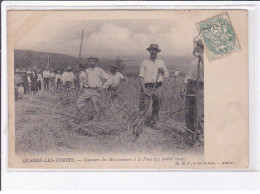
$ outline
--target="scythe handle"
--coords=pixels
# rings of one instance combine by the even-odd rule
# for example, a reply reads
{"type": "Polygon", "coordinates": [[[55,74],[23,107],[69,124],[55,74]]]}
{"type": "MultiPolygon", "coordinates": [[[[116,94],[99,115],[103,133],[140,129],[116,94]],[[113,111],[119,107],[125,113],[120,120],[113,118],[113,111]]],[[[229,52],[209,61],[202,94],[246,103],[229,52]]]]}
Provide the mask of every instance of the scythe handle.
{"type": "Polygon", "coordinates": [[[200,68],[201,56],[199,56],[198,61],[197,77],[196,89],[195,104],[196,109],[195,114],[195,132],[193,138],[194,143],[196,140],[197,135],[198,131],[199,123],[199,115],[198,113],[199,111],[198,104],[199,106],[198,102],[199,94],[200,74],[200,68]]]}
{"type": "Polygon", "coordinates": [[[155,82],[153,87],[152,92],[150,96],[149,102],[147,107],[146,108],[145,112],[142,118],[138,124],[139,124],[141,121],[143,126],[143,121],[144,121],[147,115],[149,107],[150,107],[152,102],[152,98],[154,94],[155,89],[158,79],[159,75],[159,71],[158,69],[155,82]]]}

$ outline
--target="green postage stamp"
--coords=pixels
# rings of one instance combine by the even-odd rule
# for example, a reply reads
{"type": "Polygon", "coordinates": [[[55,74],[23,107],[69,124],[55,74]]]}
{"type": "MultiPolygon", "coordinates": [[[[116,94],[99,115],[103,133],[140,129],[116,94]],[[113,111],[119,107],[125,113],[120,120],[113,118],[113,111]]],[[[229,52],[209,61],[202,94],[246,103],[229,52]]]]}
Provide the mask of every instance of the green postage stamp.
{"type": "Polygon", "coordinates": [[[213,61],[222,57],[230,54],[234,52],[235,51],[240,50],[240,46],[236,35],[231,23],[229,16],[227,12],[223,12],[223,13],[199,22],[196,24],[199,31],[203,39],[206,49],[207,55],[210,61],[213,61]]]}

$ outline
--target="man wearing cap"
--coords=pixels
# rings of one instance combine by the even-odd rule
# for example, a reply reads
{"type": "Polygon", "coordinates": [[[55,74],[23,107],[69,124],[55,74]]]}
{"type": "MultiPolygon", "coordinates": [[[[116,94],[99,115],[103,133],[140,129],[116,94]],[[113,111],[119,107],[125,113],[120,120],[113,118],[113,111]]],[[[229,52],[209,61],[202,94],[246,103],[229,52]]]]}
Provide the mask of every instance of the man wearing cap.
{"type": "Polygon", "coordinates": [[[48,67],[47,66],[43,72],[44,85],[44,89],[47,90],[49,90],[49,86],[50,74],[48,67]]]}
{"type": "Polygon", "coordinates": [[[98,60],[96,57],[90,57],[88,58],[90,65],[90,67],[86,69],[86,80],[83,93],[80,95],[77,101],[77,112],[75,122],[78,123],[80,122],[80,110],[90,99],[93,103],[94,107],[97,114],[96,113],[95,119],[98,119],[100,115],[100,103],[101,91],[103,90],[102,86],[103,82],[101,81],[106,80],[108,80],[110,77],[104,70],[99,67],[95,67],[98,60]]]}
{"type": "Polygon", "coordinates": [[[139,103],[140,115],[144,114],[147,109],[149,105],[150,97],[153,101],[152,106],[152,117],[149,123],[150,126],[153,127],[156,125],[156,121],[158,120],[159,116],[160,105],[163,93],[163,87],[162,87],[165,77],[166,79],[169,75],[168,71],[165,64],[163,60],[159,59],[157,59],[157,54],[161,51],[159,48],[158,44],[151,44],[149,48],[146,49],[148,50],[150,54],[150,58],[146,60],[143,61],[140,67],[140,72],[139,76],[141,84],[140,105],[139,103]],[[152,91],[154,87],[155,88],[154,92],[152,95],[152,91]]]}
{"type": "Polygon", "coordinates": [[[104,84],[102,87],[107,90],[110,94],[111,95],[110,98],[112,101],[118,96],[117,93],[118,88],[121,83],[126,80],[126,77],[121,74],[118,70],[118,66],[114,63],[112,63],[110,67],[110,74],[109,72],[110,77],[104,84]]]}
{"type": "Polygon", "coordinates": [[[67,67],[65,71],[62,75],[62,79],[63,83],[64,84],[66,89],[70,89],[74,79],[74,75],[72,71],[71,72],[71,67],[69,67],[71,66],[67,67]]]}

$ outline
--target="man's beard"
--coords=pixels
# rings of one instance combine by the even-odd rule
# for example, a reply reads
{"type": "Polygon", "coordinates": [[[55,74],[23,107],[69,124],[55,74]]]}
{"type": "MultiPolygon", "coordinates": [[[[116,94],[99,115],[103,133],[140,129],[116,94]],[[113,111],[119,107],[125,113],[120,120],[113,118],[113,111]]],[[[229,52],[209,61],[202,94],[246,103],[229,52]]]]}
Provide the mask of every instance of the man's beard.
{"type": "Polygon", "coordinates": [[[157,58],[157,54],[151,54],[150,57],[152,59],[156,59],[157,58]]]}

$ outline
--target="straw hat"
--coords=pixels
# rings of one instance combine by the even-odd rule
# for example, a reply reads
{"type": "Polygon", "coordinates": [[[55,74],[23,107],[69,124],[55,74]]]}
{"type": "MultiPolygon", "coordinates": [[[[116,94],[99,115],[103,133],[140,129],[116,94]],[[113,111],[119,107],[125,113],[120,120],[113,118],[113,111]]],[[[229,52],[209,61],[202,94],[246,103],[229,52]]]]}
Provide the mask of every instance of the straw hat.
{"type": "Polygon", "coordinates": [[[150,46],[145,50],[150,51],[150,49],[154,49],[158,51],[156,52],[161,52],[161,49],[159,49],[159,45],[157,44],[150,44],[150,46]]]}
{"type": "Polygon", "coordinates": [[[87,58],[88,60],[95,59],[97,62],[98,60],[98,58],[97,57],[89,56],[91,57],[87,58]]]}

